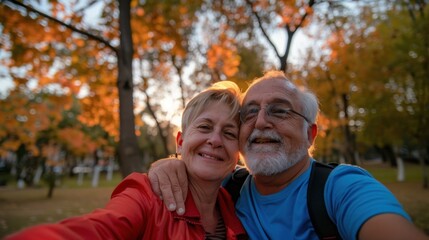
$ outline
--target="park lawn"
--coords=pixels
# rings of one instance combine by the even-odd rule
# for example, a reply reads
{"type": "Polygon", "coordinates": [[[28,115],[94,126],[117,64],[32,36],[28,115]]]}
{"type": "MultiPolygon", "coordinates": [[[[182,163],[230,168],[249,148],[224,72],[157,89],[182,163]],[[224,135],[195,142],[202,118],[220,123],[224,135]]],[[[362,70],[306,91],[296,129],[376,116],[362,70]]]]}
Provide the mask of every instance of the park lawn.
{"type": "Polygon", "coordinates": [[[427,234],[429,235],[429,189],[424,189],[423,186],[422,176],[423,172],[421,166],[417,164],[405,164],[405,182],[396,182],[397,170],[393,168],[387,165],[382,164],[380,165],[363,165],[363,168],[367,169],[372,175],[386,186],[398,199],[411,217],[415,225],[421,229],[427,234]]]}
{"type": "Polygon", "coordinates": [[[63,177],[61,186],[54,189],[53,198],[47,199],[48,188],[44,186],[22,189],[16,189],[16,182],[6,187],[0,188],[0,238],[6,235],[19,230],[25,227],[41,223],[47,223],[59,221],[65,218],[88,213],[97,208],[103,207],[107,203],[114,188],[120,182],[121,178],[120,173],[115,173],[111,181],[107,181],[104,176],[100,177],[99,184],[96,188],[91,187],[91,179],[86,177],[82,185],[77,185],[77,177],[69,178],[63,177]]]}
{"type": "MultiPolygon", "coordinates": [[[[41,223],[55,222],[68,217],[79,215],[90,212],[96,208],[102,207],[106,204],[115,185],[120,181],[121,177],[117,173],[111,182],[100,179],[100,187],[92,188],[90,182],[87,178],[83,186],[76,185],[76,178],[64,179],[61,187],[56,188],[52,199],[46,199],[47,188],[43,187],[19,190],[12,186],[0,188],[0,238],[25,227],[41,223]]],[[[415,224],[429,235],[429,189],[422,189],[422,172],[419,165],[406,164],[406,182],[396,182],[396,170],[385,165],[362,165],[366,169],[391,190],[403,205],[412,218],[415,224]]]]}

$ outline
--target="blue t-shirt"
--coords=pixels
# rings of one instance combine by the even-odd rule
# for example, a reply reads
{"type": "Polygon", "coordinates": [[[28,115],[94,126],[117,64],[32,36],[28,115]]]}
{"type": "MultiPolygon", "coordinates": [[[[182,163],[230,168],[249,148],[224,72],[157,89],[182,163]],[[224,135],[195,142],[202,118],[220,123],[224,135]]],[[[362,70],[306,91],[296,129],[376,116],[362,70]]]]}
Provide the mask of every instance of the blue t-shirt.
{"type": "MultiPolygon", "coordinates": [[[[249,175],[242,188],[236,206],[237,213],[251,239],[319,239],[312,225],[307,208],[307,190],[311,167],[281,191],[270,195],[262,195],[257,192],[253,178],[249,175]]],[[[387,188],[375,179],[365,170],[359,167],[348,165],[339,165],[331,172],[326,183],[324,195],[327,212],[338,228],[339,232],[343,239],[357,239],[358,232],[363,223],[373,216],[385,213],[393,213],[401,215],[411,221],[410,217],[403,209],[401,205],[387,188]]]]}

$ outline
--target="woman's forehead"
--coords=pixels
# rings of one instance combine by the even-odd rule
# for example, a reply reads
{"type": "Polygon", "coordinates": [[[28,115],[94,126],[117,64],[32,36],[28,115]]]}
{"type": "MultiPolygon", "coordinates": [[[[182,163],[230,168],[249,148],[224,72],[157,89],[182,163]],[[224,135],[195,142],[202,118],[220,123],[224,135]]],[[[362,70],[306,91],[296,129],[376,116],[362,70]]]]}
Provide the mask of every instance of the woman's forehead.
{"type": "Polygon", "coordinates": [[[227,119],[231,121],[235,121],[234,116],[231,112],[232,111],[232,107],[226,103],[222,102],[210,101],[202,107],[199,112],[196,112],[195,116],[196,117],[190,121],[193,122],[198,119],[203,118],[209,118],[207,117],[218,119],[227,119]]]}

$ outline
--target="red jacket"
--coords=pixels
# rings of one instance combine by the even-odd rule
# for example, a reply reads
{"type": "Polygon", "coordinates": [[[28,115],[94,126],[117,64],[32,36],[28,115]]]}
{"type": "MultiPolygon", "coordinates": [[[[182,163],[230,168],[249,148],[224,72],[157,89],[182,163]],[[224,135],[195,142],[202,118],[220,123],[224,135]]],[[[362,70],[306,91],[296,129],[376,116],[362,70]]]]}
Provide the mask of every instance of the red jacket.
{"type": "MultiPolygon", "coordinates": [[[[99,239],[192,239],[204,239],[205,233],[200,220],[200,215],[197,209],[191,193],[189,192],[185,203],[186,209],[186,213],[180,216],[173,212],[168,211],[164,204],[153,192],[146,174],[133,173],[122,181],[113,192],[110,200],[105,208],[96,210],[86,215],[70,218],[54,224],[44,224],[28,228],[7,237],[8,240],[23,239],[99,239]]],[[[221,188],[218,195],[217,200],[226,228],[227,234],[227,239],[248,239],[243,227],[235,214],[235,210],[233,202],[225,189],[221,188]]]]}

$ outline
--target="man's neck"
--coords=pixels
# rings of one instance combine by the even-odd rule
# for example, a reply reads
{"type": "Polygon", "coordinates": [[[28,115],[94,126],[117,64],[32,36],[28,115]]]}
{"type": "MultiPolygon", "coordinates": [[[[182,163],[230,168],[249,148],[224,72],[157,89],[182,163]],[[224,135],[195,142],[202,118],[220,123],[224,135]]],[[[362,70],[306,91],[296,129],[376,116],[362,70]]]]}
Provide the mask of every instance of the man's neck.
{"type": "Polygon", "coordinates": [[[287,186],[300,175],[307,170],[310,165],[310,157],[304,158],[293,166],[282,172],[275,175],[270,176],[256,175],[253,176],[256,187],[259,193],[263,195],[267,195],[279,192],[287,186]]]}

